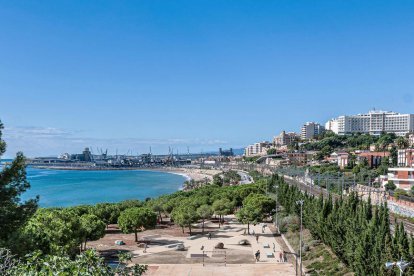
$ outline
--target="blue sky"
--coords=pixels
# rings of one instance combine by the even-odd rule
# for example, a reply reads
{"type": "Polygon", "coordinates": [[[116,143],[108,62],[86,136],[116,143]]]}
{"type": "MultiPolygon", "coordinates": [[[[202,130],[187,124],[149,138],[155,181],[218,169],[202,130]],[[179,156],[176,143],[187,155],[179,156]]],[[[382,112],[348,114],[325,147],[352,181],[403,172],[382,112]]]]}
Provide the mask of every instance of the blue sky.
{"type": "Polygon", "coordinates": [[[150,144],[154,152],[166,152],[170,146],[181,151],[215,150],[219,147],[240,147],[259,140],[269,140],[281,130],[298,131],[304,121],[324,122],[329,118],[344,114],[362,113],[374,108],[413,113],[414,69],[414,1],[213,1],[72,1],[0,1],[0,118],[6,126],[4,137],[9,144],[7,157],[22,149],[27,156],[56,155],[62,152],[77,152],[86,146],[108,148],[113,151],[148,152],[150,144]]]}

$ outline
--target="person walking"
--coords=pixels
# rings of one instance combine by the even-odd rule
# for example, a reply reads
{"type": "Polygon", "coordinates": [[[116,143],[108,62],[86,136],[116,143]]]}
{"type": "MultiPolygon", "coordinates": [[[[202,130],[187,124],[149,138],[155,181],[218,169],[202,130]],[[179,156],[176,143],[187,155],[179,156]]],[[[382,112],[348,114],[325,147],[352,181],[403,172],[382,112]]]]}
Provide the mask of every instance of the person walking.
{"type": "Polygon", "coordinates": [[[209,232],[208,235],[208,240],[211,240],[212,236],[211,232],[209,232]]]}
{"type": "Polygon", "coordinates": [[[279,261],[282,262],[283,262],[283,254],[282,250],[279,254],[279,261]]]}
{"type": "Polygon", "coordinates": [[[255,254],[256,262],[259,262],[260,260],[260,250],[258,250],[255,254]]]}
{"type": "Polygon", "coordinates": [[[275,243],[273,241],[273,252],[275,252],[275,243]]]}
{"type": "Polygon", "coordinates": [[[259,236],[259,235],[256,235],[256,241],[258,244],[259,236]]]}

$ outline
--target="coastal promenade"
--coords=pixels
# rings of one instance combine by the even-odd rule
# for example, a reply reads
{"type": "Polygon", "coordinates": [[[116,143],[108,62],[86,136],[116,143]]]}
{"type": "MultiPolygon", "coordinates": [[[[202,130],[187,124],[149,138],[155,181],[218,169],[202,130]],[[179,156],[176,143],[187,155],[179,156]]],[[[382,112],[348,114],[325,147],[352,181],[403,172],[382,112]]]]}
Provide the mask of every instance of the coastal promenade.
{"type": "Polygon", "coordinates": [[[165,264],[159,265],[150,265],[148,272],[144,275],[169,276],[186,275],[203,276],[226,275],[251,276],[286,276],[295,275],[290,264],[281,264],[276,267],[274,264],[263,264],[259,265],[253,264],[230,264],[226,266],[204,266],[201,264],[177,264],[173,265],[165,264]]]}
{"type": "MultiPolygon", "coordinates": [[[[206,221],[206,231],[204,235],[199,232],[192,236],[182,235],[179,227],[168,230],[148,230],[140,235],[139,239],[147,243],[147,248],[138,248],[134,240],[133,234],[116,233],[107,235],[99,241],[91,242],[90,246],[101,252],[109,252],[128,251],[132,253],[134,263],[145,264],[149,265],[149,271],[144,275],[227,275],[231,274],[244,275],[295,275],[295,270],[292,262],[285,262],[284,258],[280,259],[280,254],[285,248],[285,244],[280,244],[269,227],[262,224],[250,225],[250,235],[247,234],[247,225],[238,223],[233,215],[225,216],[226,224],[219,228],[217,223],[206,221]],[[120,246],[115,244],[115,240],[122,240],[127,244],[120,246]],[[256,262],[255,253],[259,250],[261,254],[260,260],[256,262]],[[177,250],[177,244],[183,245],[184,250],[177,250]],[[216,249],[219,243],[223,243],[223,249],[216,249]],[[240,245],[241,241],[247,241],[247,245],[240,245]],[[211,239],[207,236],[210,231],[211,239]],[[258,241],[254,234],[258,234],[258,241]]],[[[200,230],[200,225],[194,223],[193,227],[200,230]]]]}

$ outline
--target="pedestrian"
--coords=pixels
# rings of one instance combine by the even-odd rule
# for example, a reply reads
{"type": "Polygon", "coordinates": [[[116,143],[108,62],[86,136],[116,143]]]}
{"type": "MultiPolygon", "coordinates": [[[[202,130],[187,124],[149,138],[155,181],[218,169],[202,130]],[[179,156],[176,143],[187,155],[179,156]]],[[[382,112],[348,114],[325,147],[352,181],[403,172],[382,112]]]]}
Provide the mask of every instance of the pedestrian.
{"type": "Polygon", "coordinates": [[[208,239],[211,240],[212,235],[210,231],[208,234],[208,239]]]}
{"type": "Polygon", "coordinates": [[[255,231],[253,229],[253,235],[255,235],[255,231]]]}
{"type": "Polygon", "coordinates": [[[275,243],[273,243],[273,252],[275,252],[275,243]]]}
{"type": "Polygon", "coordinates": [[[279,254],[279,261],[282,262],[283,262],[283,254],[282,250],[279,254]]]}
{"type": "Polygon", "coordinates": [[[258,244],[259,236],[259,235],[256,235],[256,241],[258,244]]]}
{"type": "Polygon", "coordinates": [[[256,261],[259,262],[260,260],[260,250],[258,250],[255,254],[256,261]]]}

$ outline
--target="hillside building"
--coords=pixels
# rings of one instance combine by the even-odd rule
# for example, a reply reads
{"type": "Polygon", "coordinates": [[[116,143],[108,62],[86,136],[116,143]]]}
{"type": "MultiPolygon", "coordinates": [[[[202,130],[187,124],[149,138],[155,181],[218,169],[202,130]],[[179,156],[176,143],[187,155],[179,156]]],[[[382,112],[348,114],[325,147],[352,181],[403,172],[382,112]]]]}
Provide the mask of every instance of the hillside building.
{"type": "Polygon", "coordinates": [[[326,129],[318,123],[312,122],[308,122],[304,124],[301,129],[301,139],[305,140],[312,139],[313,139],[320,134],[326,129]]]}
{"type": "Polygon", "coordinates": [[[342,135],[356,133],[363,133],[373,135],[379,135],[384,132],[387,133],[394,133],[399,136],[403,136],[414,131],[414,114],[403,114],[394,112],[373,110],[365,114],[351,115],[341,116],[326,123],[327,130],[331,130],[337,134],[342,135]]]}

